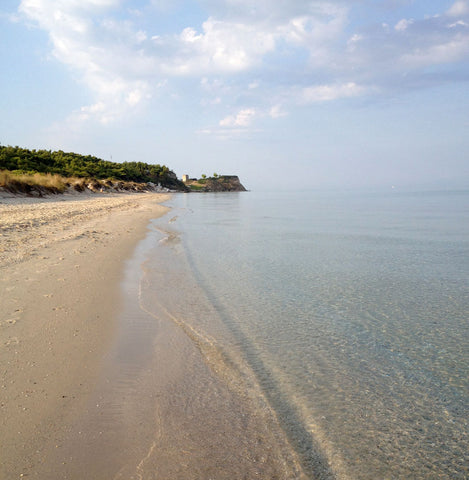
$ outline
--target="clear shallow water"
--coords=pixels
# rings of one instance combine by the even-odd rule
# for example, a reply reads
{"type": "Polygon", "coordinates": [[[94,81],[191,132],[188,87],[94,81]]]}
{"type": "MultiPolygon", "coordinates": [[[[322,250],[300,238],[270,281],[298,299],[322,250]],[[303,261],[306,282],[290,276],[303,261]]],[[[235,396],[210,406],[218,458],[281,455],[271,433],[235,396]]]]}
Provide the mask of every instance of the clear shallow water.
{"type": "MultiPolygon", "coordinates": [[[[343,194],[302,192],[250,193],[235,194],[194,194],[173,196],[170,229],[180,237],[179,247],[187,261],[188,276],[195,276],[200,294],[216,314],[204,315],[193,292],[187,309],[174,299],[167,293],[165,306],[194,331],[213,342],[238,369],[247,370],[274,411],[309,476],[350,479],[433,478],[463,479],[469,477],[469,192],[457,192],[366,194],[343,194]]],[[[155,222],[167,230],[167,218],[155,222]]]]}

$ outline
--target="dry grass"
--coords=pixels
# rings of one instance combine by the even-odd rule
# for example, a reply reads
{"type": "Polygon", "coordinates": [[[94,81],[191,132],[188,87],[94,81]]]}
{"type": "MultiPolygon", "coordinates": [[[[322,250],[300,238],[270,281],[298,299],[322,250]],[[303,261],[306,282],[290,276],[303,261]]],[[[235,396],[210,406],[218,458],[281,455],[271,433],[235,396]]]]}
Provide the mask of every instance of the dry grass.
{"type": "Polygon", "coordinates": [[[28,175],[24,174],[16,174],[6,170],[0,170],[0,190],[4,190],[16,194],[23,194],[40,196],[50,194],[57,194],[69,191],[81,192],[88,191],[92,192],[127,191],[141,192],[152,191],[154,186],[145,183],[141,183],[118,181],[114,181],[109,179],[101,180],[86,178],[66,178],[56,174],[45,174],[37,173],[28,175]]]}
{"type": "Polygon", "coordinates": [[[30,194],[35,193],[39,194],[54,193],[63,193],[67,187],[66,179],[58,175],[36,173],[31,175],[19,174],[21,175],[12,174],[11,172],[3,170],[4,171],[0,171],[0,187],[12,193],[26,193],[30,194]]]}

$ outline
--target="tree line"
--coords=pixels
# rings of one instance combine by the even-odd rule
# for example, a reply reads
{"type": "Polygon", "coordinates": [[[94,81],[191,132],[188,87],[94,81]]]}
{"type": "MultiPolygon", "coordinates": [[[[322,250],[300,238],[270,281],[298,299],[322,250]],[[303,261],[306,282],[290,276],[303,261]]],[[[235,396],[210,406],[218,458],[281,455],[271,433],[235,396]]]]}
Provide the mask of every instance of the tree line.
{"type": "Polygon", "coordinates": [[[93,178],[98,179],[110,179],[143,183],[150,182],[171,188],[184,189],[184,185],[169,168],[163,165],[140,162],[125,162],[121,163],[106,161],[90,155],[83,155],[69,152],[45,150],[31,150],[19,147],[5,146],[0,145],[0,170],[8,170],[14,173],[24,174],[45,173],[56,174],[66,177],[93,178]]]}

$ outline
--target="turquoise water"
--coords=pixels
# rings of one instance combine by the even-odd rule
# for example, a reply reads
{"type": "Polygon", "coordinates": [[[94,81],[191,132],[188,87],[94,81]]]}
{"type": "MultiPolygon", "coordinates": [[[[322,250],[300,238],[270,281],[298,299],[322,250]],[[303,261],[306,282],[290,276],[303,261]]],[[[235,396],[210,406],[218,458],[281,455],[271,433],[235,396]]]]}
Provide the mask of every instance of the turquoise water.
{"type": "Polygon", "coordinates": [[[176,194],[171,201],[172,213],[154,223],[167,237],[178,237],[177,248],[169,252],[165,237],[160,240],[159,255],[167,258],[176,255],[184,259],[184,268],[158,301],[192,329],[211,339],[235,367],[249,373],[280,422],[308,477],[350,479],[439,478],[458,479],[469,478],[469,192],[391,192],[383,193],[256,192],[221,194],[176,194]],[[202,297],[209,302],[215,314],[206,315],[196,306],[202,297]],[[188,287],[184,282],[193,277],[197,286],[188,287]],[[171,285],[180,290],[171,298],[171,285]],[[191,305],[181,305],[187,296],[191,305]]]}

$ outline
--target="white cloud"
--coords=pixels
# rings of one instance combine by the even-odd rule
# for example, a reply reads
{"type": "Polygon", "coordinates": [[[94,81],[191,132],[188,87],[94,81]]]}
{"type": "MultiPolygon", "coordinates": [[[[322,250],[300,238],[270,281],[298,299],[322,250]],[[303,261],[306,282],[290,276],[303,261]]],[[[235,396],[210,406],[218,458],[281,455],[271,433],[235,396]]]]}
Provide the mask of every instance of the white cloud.
{"type": "Polygon", "coordinates": [[[161,45],[172,45],[177,53],[165,61],[165,67],[168,74],[191,75],[196,74],[231,73],[241,72],[260,66],[264,57],[275,52],[279,46],[287,44],[295,48],[302,48],[309,52],[312,60],[324,62],[327,57],[328,46],[338,40],[347,21],[347,8],[335,6],[332,2],[317,2],[304,0],[272,3],[265,1],[257,1],[254,8],[251,2],[241,0],[233,1],[226,0],[215,3],[207,2],[217,15],[212,15],[203,23],[201,32],[197,32],[193,27],[187,27],[176,37],[167,36],[161,39],[161,45]]]}
{"type": "Polygon", "coordinates": [[[171,38],[165,38],[166,43],[172,43],[178,53],[167,61],[165,71],[171,74],[193,75],[236,72],[243,71],[258,63],[262,56],[275,49],[275,36],[270,32],[261,30],[251,25],[221,21],[210,18],[202,24],[203,33],[198,33],[192,28],[185,28],[175,41],[171,38]]]}
{"type": "Polygon", "coordinates": [[[341,67],[337,69],[336,84],[339,77],[348,79],[359,85],[373,85],[377,87],[367,91],[373,94],[380,92],[399,91],[451,81],[452,76],[444,73],[452,65],[456,65],[469,60],[469,32],[465,26],[457,22],[448,22],[448,15],[429,15],[422,18],[402,19],[392,29],[386,24],[367,31],[366,35],[356,32],[362,37],[357,41],[348,41],[347,48],[348,55],[340,55],[333,61],[341,67]]]}
{"type": "Polygon", "coordinates": [[[426,48],[417,48],[410,52],[403,55],[400,60],[401,64],[409,66],[413,68],[420,68],[432,65],[436,65],[450,63],[458,61],[465,57],[469,56],[469,36],[463,36],[461,37],[452,39],[444,43],[426,46],[426,48]]]}
{"type": "MultiPolygon", "coordinates": [[[[177,86],[196,79],[197,91],[190,91],[191,95],[200,95],[195,104],[220,110],[225,105],[255,105],[224,117],[219,126],[226,129],[242,129],[251,126],[257,118],[280,118],[294,106],[360,96],[380,90],[399,88],[420,75],[429,75],[423,69],[469,60],[469,34],[468,29],[469,1],[457,0],[450,9],[435,16],[400,20],[391,28],[381,17],[374,27],[367,27],[366,31],[355,24],[352,33],[349,15],[355,3],[336,0],[256,0],[198,0],[207,14],[203,21],[174,26],[170,29],[150,30],[152,22],[144,20],[152,8],[157,8],[159,16],[175,10],[184,3],[165,0],[148,0],[134,3],[130,0],[21,0],[19,12],[48,33],[55,58],[69,67],[79,82],[83,83],[94,95],[93,103],[72,114],[75,120],[88,121],[94,120],[108,124],[143,106],[166,85],[173,90],[173,95],[183,99],[187,94],[183,87],[178,91],[177,86]]],[[[404,5],[399,1],[394,8],[404,5]]]]}
{"type": "Polygon", "coordinates": [[[343,98],[349,98],[361,95],[365,93],[366,89],[352,82],[343,84],[323,85],[312,86],[304,88],[302,91],[300,100],[304,103],[311,103],[331,101],[343,98]]]}
{"type": "Polygon", "coordinates": [[[412,19],[409,20],[405,19],[401,19],[394,27],[396,31],[403,31],[407,29],[408,27],[414,23],[414,20],[412,19]]]}
{"type": "Polygon", "coordinates": [[[449,28],[466,27],[468,27],[469,25],[469,24],[461,20],[458,20],[458,21],[448,25],[449,28]]]}
{"type": "Polygon", "coordinates": [[[126,114],[128,109],[133,109],[145,99],[151,97],[150,84],[145,76],[145,72],[152,69],[151,60],[137,53],[134,46],[146,42],[147,34],[140,29],[134,31],[128,22],[118,22],[106,17],[100,19],[99,15],[108,13],[122,4],[121,0],[23,0],[19,9],[21,13],[36,21],[40,27],[48,31],[53,47],[53,54],[57,59],[70,67],[96,96],[96,103],[83,107],[77,112],[71,115],[72,123],[94,119],[104,124],[108,124],[126,114]]]}
{"type": "Polygon", "coordinates": [[[364,38],[363,35],[359,34],[354,34],[347,42],[348,45],[353,45],[360,41],[364,38]]]}
{"type": "Polygon", "coordinates": [[[453,4],[447,12],[448,15],[453,16],[462,16],[469,15],[469,2],[466,0],[458,0],[453,4]]]}
{"type": "Polygon", "coordinates": [[[219,123],[219,129],[205,129],[203,133],[226,137],[222,130],[228,130],[236,136],[243,134],[257,132],[252,127],[255,120],[269,117],[273,119],[277,119],[285,116],[288,114],[282,110],[282,106],[277,104],[272,106],[267,110],[260,109],[251,107],[242,109],[235,114],[229,115],[221,120],[219,123]]]}
{"type": "Polygon", "coordinates": [[[126,101],[128,105],[133,107],[134,106],[138,105],[146,95],[145,96],[146,85],[142,84],[141,86],[136,88],[128,93],[126,97],[126,101]]]}
{"type": "Polygon", "coordinates": [[[222,127],[246,127],[250,126],[257,112],[254,108],[247,108],[240,110],[237,114],[228,116],[220,121],[219,124],[222,127]]]}
{"type": "Polygon", "coordinates": [[[192,28],[188,27],[181,32],[180,38],[183,42],[194,43],[199,40],[203,38],[202,35],[197,35],[196,31],[192,28]]]}
{"type": "Polygon", "coordinates": [[[309,60],[311,64],[316,67],[321,67],[330,64],[341,44],[347,23],[348,9],[341,7],[334,7],[327,2],[322,8],[316,8],[315,14],[308,14],[293,17],[283,24],[277,27],[281,40],[294,47],[306,50],[309,54],[309,60]]]}
{"type": "Polygon", "coordinates": [[[147,36],[146,32],[139,30],[136,34],[136,39],[138,43],[143,43],[146,39],[147,41],[147,36]]]}
{"type": "Polygon", "coordinates": [[[284,112],[281,106],[282,105],[275,105],[270,108],[269,113],[270,117],[274,119],[280,118],[286,116],[287,114],[288,113],[284,112]]]}
{"type": "MultiPolygon", "coordinates": [[[[81,107],[80,109],[70,114],[65,123],[68,128],[72,128],[79,129],[82,122],[97,122],[103,125],[107,125],[116,121],[129,114],[129,112],[135,109],[146,99],[150,98],[149,87],[145,84],[141,82],[137,82],[132,85],[118,81],[106,84],[107,91],[101,95],[99,100],[94,104],[81,107]]],[[[97,89],[103,89],[100,85],[97,89]]]]}

